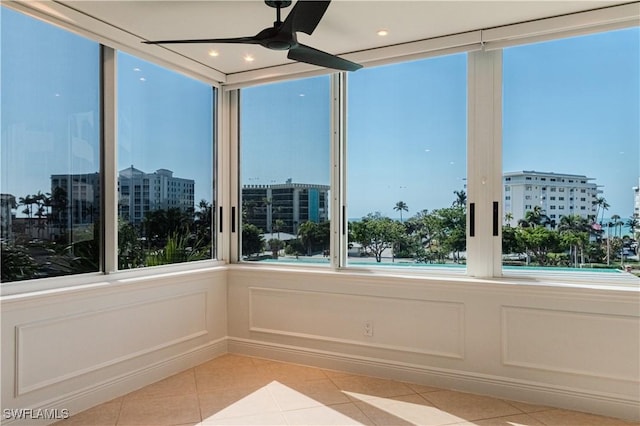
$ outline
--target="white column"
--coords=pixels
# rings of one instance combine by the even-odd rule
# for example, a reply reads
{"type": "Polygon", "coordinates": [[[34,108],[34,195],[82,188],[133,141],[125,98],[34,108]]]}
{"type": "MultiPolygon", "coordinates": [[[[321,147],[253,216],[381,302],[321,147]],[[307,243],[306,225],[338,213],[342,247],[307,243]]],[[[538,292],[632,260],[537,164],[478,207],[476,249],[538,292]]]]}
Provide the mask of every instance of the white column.
{"type": "Polygon", "coordinates": [[[498,50],[490,52],[480,51],[468,53],[468,164],[467,183],[468,197],[467,220],[467,272],[471,276],[488,278],[501,275],[501,235],[503,202],[502,193],[502,153],[501,149],[502,125],[502,52],[498,50]],[[494,205],[497,201],[497,210],[494,214],[494,205]],[[472,210],[476,212],[472,219],[472,210]],[[469,235],[473,229],[474,235],[469,235]]]}

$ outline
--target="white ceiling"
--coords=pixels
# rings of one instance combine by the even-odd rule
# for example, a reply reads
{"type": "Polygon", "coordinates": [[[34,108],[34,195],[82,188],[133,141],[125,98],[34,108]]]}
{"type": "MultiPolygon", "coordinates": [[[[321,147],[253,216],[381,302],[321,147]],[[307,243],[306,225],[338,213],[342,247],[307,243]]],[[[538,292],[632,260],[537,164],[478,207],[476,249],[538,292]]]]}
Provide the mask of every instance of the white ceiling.
{"type": "MultiPolygon", "coordinates": [[[[622,1],[520,1],[403,1],[333,0],[313,35],[297,34],[300,42],[333,54],[343,54],[441,36],[488,28],[626,3],[622,1]],[[381,37],[376,34],[379,29],[389,30],[389,36],[381,37]]],[[[259,1],[219,1],[215,0],[185,1],[110,1],[61,1],[57,2],[144,40],[211,38],[233,37],[254,35],[264,28],[272,26],[276,10],[259,1]]],[[[290,63],[284,51],[272,51],[256,45],[210,45],[206,44],[174,45],[164,47],[225,74],[229,74],[290,63]],[[220,54],[213,58],[207,53],[214,48],[220,54]],[[256,59],[252,62],[245,62],[244,55],[251,55],[256,59]]],[[[283,9],[283,20],[292,8],[283,9]]]]}

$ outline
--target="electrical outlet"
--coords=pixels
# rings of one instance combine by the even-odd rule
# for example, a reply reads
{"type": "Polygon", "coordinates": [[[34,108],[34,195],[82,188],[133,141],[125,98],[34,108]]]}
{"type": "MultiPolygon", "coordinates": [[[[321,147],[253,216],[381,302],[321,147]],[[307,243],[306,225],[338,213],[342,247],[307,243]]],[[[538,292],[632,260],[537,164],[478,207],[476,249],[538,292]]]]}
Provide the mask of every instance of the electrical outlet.
{"type": "Polygon", "coordinates": [[[373,323],[370,321],[365,321],[364,326],[364,335],[368,337],[372,337],[373,335],[373,323]]]}

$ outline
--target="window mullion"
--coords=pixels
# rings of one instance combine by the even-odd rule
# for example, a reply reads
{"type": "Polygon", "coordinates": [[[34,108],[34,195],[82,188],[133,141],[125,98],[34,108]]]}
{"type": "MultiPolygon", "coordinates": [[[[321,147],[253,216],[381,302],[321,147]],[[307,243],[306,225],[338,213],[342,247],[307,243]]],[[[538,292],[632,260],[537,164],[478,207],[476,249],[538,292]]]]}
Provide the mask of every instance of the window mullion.
{"type": "Polygon", "coordinates": [[[331,149],[331,211],[330,215],[331,221],[331,261],[333,268],[346,267],[347,248],[346,215],[346,156],[345,146],[346,130],[345,126],[346,120],[346,86],[347,76],[345,72],[332,74],[331,87],[332,112],[331,131],[332,136],[331,149]]]}
{"type": "Polygon", "coordinates": [[[227,260],[232,263],[237,263],[241,257],[240,252],[241,248],[240,241],[240,221],[242,208],[240,196],[240,166],[239,143],[239,104],[240,94],[239,90],[222,90],[221,94],[222,102],[222,138],[221,149],[224,153],[220,159],[226,167],[222,172],[221,179],[228,181],[224,184],[223,199],[219,205],[223,206],[223,217],[218,220],[223,220],[222,235],[226,252],[222,259],[227,260]]]}
{"type": "Polygon", "coordinates": [[[103,227],[104,231],[103,256],[103,266],[105,274],[117,271],[118,243],[118,192],[117,181],[118,177],[117,164],[117,60],[116,50],[102,45],[102,117],[103,135],[102,148],[103,198],[103,227]]]}
{"type": "Polygon", "coordinates": [[[468,249],[467,271],[469,275],[477,277],[491,277],[501,275],[501,219],[502,215],[501,168],[501,158],[502,74],[502,51],[479,51],[469,53],[468,62],[468,195],[469,211],[474,210],[474,215],[467,215],[468,225],[468,249]]]}

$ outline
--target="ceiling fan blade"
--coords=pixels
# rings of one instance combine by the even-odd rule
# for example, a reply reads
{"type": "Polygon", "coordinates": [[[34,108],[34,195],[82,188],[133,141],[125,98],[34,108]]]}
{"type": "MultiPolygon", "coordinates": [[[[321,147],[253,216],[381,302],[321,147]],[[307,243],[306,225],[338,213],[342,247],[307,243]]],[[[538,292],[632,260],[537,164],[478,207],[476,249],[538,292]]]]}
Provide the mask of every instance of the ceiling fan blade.
{"type": "Polygon", "coordinates": [[[298,0],[284,22],[280,29],[289,33],[302,32],[311,35],[322,18],[329,5],[330,0],[322,1],[314,1],[298,0]]]}
{"type": "Polygon", "coordinates": [[[347,71],[355,71],[363,67],[361,65],[325,52],[313,48],[299,43],[297,47],[290,49],[287,57],[294,60],[324,67],[329,68],[347,71]]]}
{"type": "Polygon", "coordinates": [[[201,43],[212,43],[210,44],[219,43],[244,44],[259,44],[260,42],[257,38],[252,36],[252,37],[221,38],[217,39],[207,39],[185,40],[171,40],[149,41],[143,41],[143,43],[148,44],[178,44],[201,43]]]}

